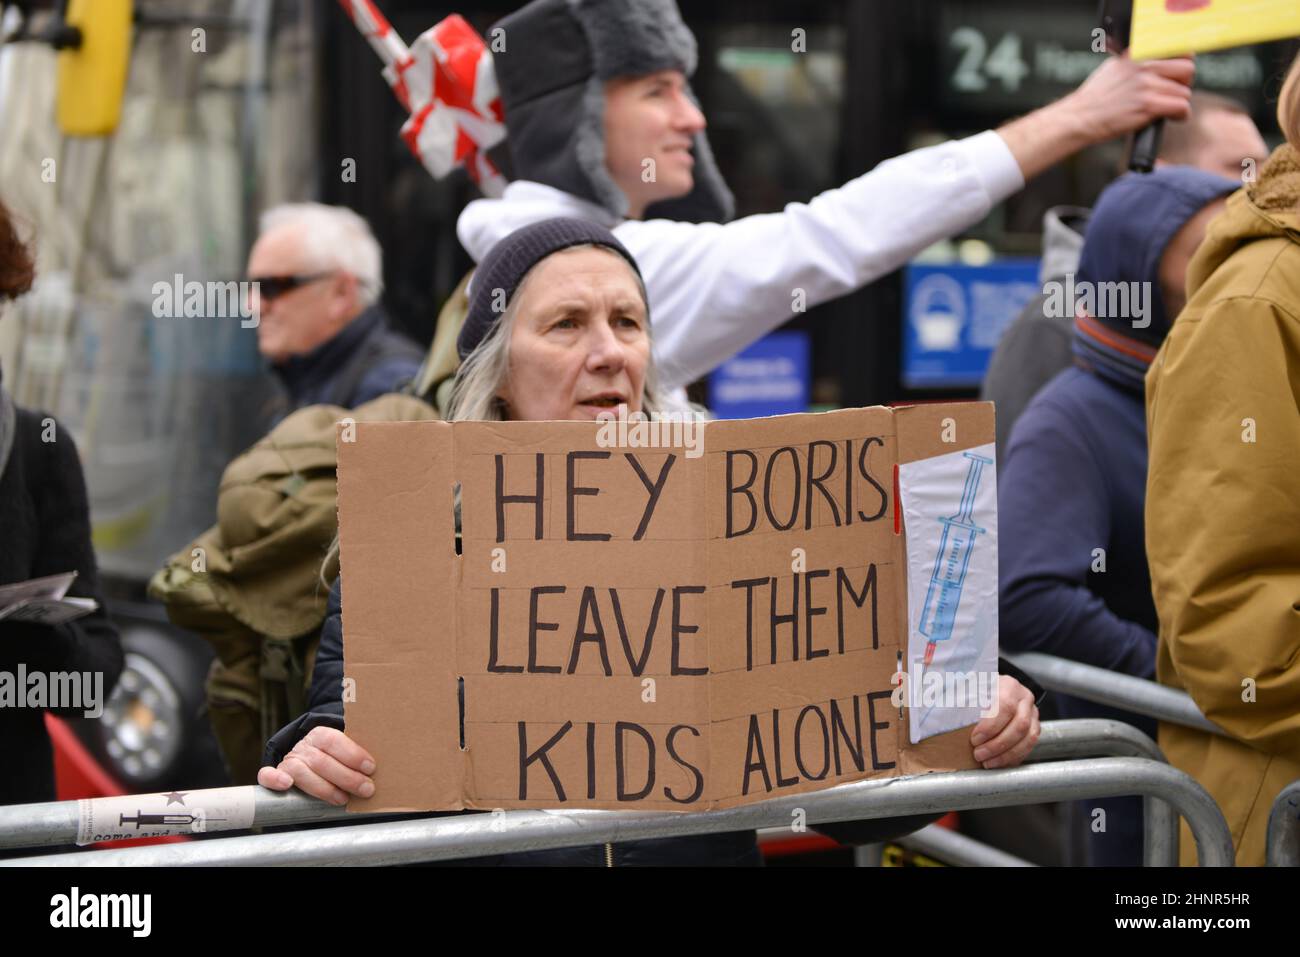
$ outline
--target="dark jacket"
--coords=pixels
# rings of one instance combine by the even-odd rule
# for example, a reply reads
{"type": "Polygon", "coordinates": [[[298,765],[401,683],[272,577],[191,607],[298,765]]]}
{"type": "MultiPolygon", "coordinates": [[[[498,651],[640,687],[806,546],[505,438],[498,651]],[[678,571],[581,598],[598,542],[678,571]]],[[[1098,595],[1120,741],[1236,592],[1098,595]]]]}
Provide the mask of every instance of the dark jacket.
{"type": "MultiPolygon", "coordinates": [[[[1007,651],[1038,651],[1147,679],[1154,677],[1157,623],[1145,553],[1143,513],[1146,470],[1145,413],[1141,397],[1080,368],[1068,368],[1036,394],[1015,425],[999,477],[1000,640],[1007,651]]],[[[1129,866],[1140,864],[1142,843],[1141,801],[1133,797],[1086,801],[1071,808],[1072,828],[1085,835],[1088,861],[1094,865],[1129,866]],[[1106,831],[1094,830],[1095,810],[1105,811],[1106,831]]],[[[1133,724],[1155,739],[1155,720],[1062,695],[1053,696],[1062,718],[1107,718],[1133,724]]]]}
{"type": "Polygon", "coordinates": [[[381,395],[396,391],[415,378],[424,356],[423,350],[407,337],[392,329],[380,306],[372,306],[363,312],[331,339],[303,355],[294,357],[272,368],[288,392],[288,404],[283,414],[311,405],[324,404],[353,408],[381,395]]]}
{"type": "MultiPolygon", "coordinates": [[[[980,399],[996,403],[996,445],[998,462],[1004,461],[1012,428],[1035,394],[1049,381],[1072,363],[1072,312],[1065,316],[1049,315],[1046,308],[1048,296],[1041,293],[1026,305],[1021,314],[1003,333],[994,351],[982,385],[980,399]]],[[[1040,283],[1063,282],[1067,274],[1076,272],[1089,210],[1076,207],[1053,207],[1044,215],[1043,252],[1039,275],[1040,283]]]]}
{"type": "MultiPolygon", "coordinates": [[[[95,599],[101,607],[90,615],[58,627],[0,620],[0,671],[16,678],[20,664],[28,672],[98,672],[103,674],[102,693],[106,701],[123,669],[123,654],[117,631],[106,615],[99,590],[83,473],[72,437],[60,424],[39,413],[16,408],[14,442],[0,480],[0,585],[76,570],[78,574],[67,594],[95,599]],[[52,429],[53,441],[41,441],[46,422],[52,429]]],[[[56,793],[51,743],[44,724],[44,708],[2,707],[0,717],[0,804],[53,801],[56,793]]],[[[69,717],[81,717],[82,709],[52,712],[69,717]]]]}
{"type": "MultiPolygon", "coordinates": [[[[511,854],[476,860],[472,863],[514,866],[593,866],[634,865],[687,866],[750,866],[762,863],[754,831],[652,840],[629,841],[615,845],[599,845],[511,854]]],[[[321,725],[344,730],[342,684],[344,670],[340,581],[336,581],[329,595],[328,613],[314,667],[307,712],[283,728],[268,741],[263,763],[275,767],[310,729],[321,725]]],[[[816,825],[816,830],[846,844],[872,843],[907,834],[936,820],[940,814],[816,825]]]]}
{"type": "Polygon", "coordinates": [[[1145,413],[1142,396],[1125,390],[1082,368],[1067,368],[1038,393],[1016,423],[999,476],[1000,639],[1009,651],[1037,651],[1144,678],[1153,678],[1157,623],[1145,553],[1143,515],[1146,468],[1145,413]]]}

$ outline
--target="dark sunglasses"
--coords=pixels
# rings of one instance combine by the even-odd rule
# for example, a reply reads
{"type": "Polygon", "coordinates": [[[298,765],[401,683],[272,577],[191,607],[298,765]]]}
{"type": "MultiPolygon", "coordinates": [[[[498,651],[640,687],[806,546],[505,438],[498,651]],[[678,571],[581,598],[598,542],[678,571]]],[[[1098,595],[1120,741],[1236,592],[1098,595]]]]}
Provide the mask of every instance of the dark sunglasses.
{"type": "Polygon", "coordinates": [[[334,275],[333,271],[290,276],[278,276],[250,277],[248,281],[257,285],[258,292],[263,301],[269,301],[277,298],[302,286],[334,275]]]}

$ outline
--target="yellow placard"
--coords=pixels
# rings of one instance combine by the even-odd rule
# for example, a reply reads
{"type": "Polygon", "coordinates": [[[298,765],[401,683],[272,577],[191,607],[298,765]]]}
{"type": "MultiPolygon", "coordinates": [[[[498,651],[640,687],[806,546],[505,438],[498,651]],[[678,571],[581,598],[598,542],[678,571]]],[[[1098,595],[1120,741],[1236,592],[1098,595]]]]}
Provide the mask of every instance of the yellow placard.
{"type": "Polygon", "coordinates": [[[1227,48],[1300,35],[1300,0],[1134,0],[1130,53],[1134,60],[1140,60],[1227,48]]]}

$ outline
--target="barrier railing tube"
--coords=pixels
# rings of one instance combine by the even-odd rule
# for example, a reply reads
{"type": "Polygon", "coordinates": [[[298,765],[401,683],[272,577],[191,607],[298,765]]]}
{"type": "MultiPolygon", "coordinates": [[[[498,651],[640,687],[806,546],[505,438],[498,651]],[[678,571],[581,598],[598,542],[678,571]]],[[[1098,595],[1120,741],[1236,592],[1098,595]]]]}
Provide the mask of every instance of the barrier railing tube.
{"type": "Polygon", "coordinates": [[[1231,838],[1223,817],[1209,795],[1190,776],[1151,759],[1122,757],[1040,763],[999,771],[963,771],[859,782],[812,793],[777,798],[754,805],[700,813],[577,811],[524,811],[409,820],[164,845],[24,858],[4,865],[102,866],[403,864],[573,846],[752,829],[788,824],[801,809],[809,823],[815,823],[1132,794],[1149,795],[1170,803],[1187,820],[1197,845],[1198,859],[1206,866],[1231,866],[1233,859],[1231,838]]]}
{"type": "Polygon", "coordinates": [[[1271,866],[1300,867],[1300,779],[1285,787],[1278,795],[1271,808],[1268,825],[1266,847],[1266,865],[1271,866]]]}

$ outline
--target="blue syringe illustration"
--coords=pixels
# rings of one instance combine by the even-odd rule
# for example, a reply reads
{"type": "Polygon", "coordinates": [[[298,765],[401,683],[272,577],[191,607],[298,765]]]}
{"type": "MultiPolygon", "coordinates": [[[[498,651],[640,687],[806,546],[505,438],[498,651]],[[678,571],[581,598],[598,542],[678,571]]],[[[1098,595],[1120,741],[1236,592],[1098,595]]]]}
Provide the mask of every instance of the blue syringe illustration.
{"type": "Polygon", "coordinates": [[[977,536],[987,530],[974,524],[973,517],[976,494],[984,465],[994,464],[992,459],[968,451],[963,455],[970,460],[959,509],[956,515],[937,519],[944,525],[918,629],[928,640],[924,656],[924,666],[930,666],[938,643],[951,638],[967,572],[977,536]]]}

